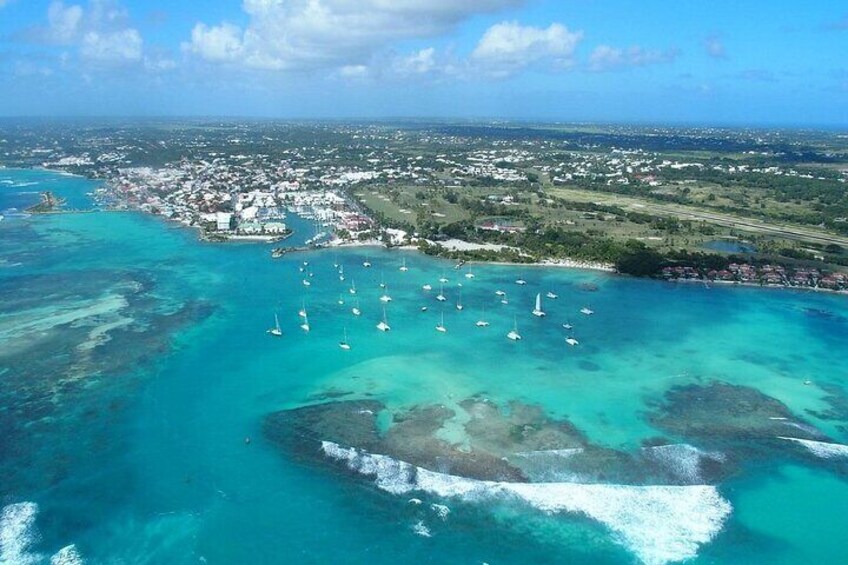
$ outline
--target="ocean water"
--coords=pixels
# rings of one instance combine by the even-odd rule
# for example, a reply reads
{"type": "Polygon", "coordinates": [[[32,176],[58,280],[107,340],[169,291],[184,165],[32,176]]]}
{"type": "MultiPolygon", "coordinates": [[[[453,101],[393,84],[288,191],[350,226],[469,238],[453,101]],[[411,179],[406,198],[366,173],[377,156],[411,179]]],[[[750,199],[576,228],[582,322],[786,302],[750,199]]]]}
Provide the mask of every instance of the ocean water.
{"type": "MultiPolygon", "coordinates": [[[[0,563],[398,563],[675,563],[842,563],[848,519],[848,447],[848,299],[830,294],[666,283],[577,270],[484,265],[455,266],[411,252],[366,248],[297,253],[272,261],[268,244],[200,243],[195,232],[142,214],[99,211],[0,220],[0,227],[0,457],[0,563]],[[372,399],[386,405],[380,426],[391,426],[391,416],[418,406],[443,405],[457,414],[437,431],[438,437],[459,445],[469,444],[462,402],[472,397],[506,408],[513,403],[541,406],[546,418],[569,421],[592,445],[619,453],[647,453],[644,442],[664,437],[671,444],[644,455],[673,468],[680,480],[670,485],[640,477],[628,484],[562,478],[554,461],[571,457],[570,452],[533,454],[533,472],[544,478],[530,485],[477,480],[412,465],[384,455],[328,444],[308,462],[264,437],[263,422],[273,412],[342,399],[372,399]],[[707,454],[716,461],[745,448],[748,438],[738,430],[713,442],[663,428],[656,417],[675,390],[716,381],[753,389],[785,405],[792,418],[816,429],[818,444],[777,439],[768,456],[750,456],[714,481],[701,472],[707,454]],[[375,330],[383,314],[381,279],[393,299],[385,308],[391,332],[375,330]],[[544,302],[545,319],[530,315],[536,293],[560,295],[544,302]],[[277,339],[265,334],[277,312],[285,336],[277,339]],[[298,310],[305,303],[312,331],[302,332],[298,310]],[[516,323],[523,340],[513,343],[504,336],[516,323]],[[447,302],[436,302],[442,275],[447,302]],[[351,351],[337,347],[346,330],[351,351]],[[434,331],[443,312],[446,334],[434,331]],[[572,348],[563,341],[570,334],[581,343],[572,348]],[[346,280],[340,282],[335,262],[343,266],[346,280]],[[358,298],[362,316],[349,312],[358,298]],[[492,325],[474,327],[481,315],[492,325]],[[494,293],[507,292],[506,306],[494,293]]],[[[0,169],[0,210],[36,203],[39,190],[55,190],[76,210],[92,207],[86,196],[97,183],[49,172],[0,169]]],[[[740,417],[740,404],[717,402],[708,424],[740,417]]],[[[295,245],[311,224],[295,220],[295,245]]],[[[782,436],[811,439],[789,425],[782,436]]]]}

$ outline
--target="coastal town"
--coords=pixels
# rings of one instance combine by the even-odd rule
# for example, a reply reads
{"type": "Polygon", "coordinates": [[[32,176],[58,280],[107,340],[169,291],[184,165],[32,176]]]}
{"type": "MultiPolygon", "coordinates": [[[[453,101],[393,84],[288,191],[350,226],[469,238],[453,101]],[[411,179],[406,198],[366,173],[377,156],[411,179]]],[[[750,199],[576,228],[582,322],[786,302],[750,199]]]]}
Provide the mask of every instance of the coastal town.
{"type": "Polygon", "coordinates": [[[246,124],[230,122],[163,129],[133,124],[85,135],[63,128],[0,138],[0,160],[13,166],[39,166],[104,180],[93,196],[103,209],[144,211],[199,230],[204,239],[278,242],[291,235],[291,215],[306,221],[305,245],[380,243],[420,247],[429,253],[462,259],[559,264],[621,270],[628,254],[649,252],[663,258],[651,272],[636,272],[665,279],[846,290],[848,204],[843,201],[848,167],[814,166],[809,162],[833,160],[837,148],[803,135],[736,130],[612,127],[603,131],[563,130],[494,124],[413,126],[402,124],[246,124]],[[724,258],[705,262],[700,256],[724,258]]]}

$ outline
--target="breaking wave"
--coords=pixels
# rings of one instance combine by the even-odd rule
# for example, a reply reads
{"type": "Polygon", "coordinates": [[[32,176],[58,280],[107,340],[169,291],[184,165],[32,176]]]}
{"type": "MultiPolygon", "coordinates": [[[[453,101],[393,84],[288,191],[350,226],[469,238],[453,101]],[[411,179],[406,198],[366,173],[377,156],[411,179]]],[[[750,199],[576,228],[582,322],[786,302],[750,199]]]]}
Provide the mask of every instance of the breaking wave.
{"type": "Polygon", "coordinates": [[[701,466],[704,459],[711,459],[715,461],[724,461],[724,455],[720,453],[702,451],[695,447],[688,444],[672,444],[643,448],[642,452],[644,456],[660,464],[676,477],[689,484],[698,484],[704,481],[701,476],[701,466]]]}
{"type": "Polygon", "coordinates": [[[636,486],[566,483],[514,483],[476,480],[430,471],[380,454],[372,454],[325,441],[321,448],[328,457],[344,463],[353,471],[374,478],[375,484],[384,491],[399,495],[421,490],[437,496],[456,498],[471,502],[490,500],[518,500],[548,514],[565,513],[581,514],[602,524],[613,532],[618,542],[625,546],[647,565],[661,565],[694,557],[701,545],[707,543],[720,531],[732,508],[714,486],[704,485],[681,486],[636,486]]]}
{"type": "Polygon", "coordinates": [[[844,457],[848,458],[848,445],[796,438],[780,436],[777,438],[795,442],[805,447],[814,455],[818,457],[827,459],[831,458],[844,457]]]}
{"type": "MultiPolygon", "coordinates": [[[[43,562],[43,556],[32,551],[32,547],[39,539],[36,523],[36,519],[38,512],[38,505],[32,502],[24,502],[6,505],[0,514],[0,565],[29,565],[43,562]]],[[[60,550],[50,558],[50,565],[80,565],[84,562],[78,551],[74,545],[69,545],[60,550]]]]}

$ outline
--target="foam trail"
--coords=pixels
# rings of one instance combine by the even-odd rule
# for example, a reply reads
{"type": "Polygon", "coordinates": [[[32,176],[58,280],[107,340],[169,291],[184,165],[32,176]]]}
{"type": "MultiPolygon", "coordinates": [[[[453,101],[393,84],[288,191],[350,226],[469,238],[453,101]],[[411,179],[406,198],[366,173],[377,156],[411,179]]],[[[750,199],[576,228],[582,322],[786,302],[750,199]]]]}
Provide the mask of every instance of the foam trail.
{"type": "Polygon", "coordinates": [[[37,504],[30,502],[22,502],[5,506],[0,514],[0,564],[19,565],[25,565],[34,564],[40,561],[40,555],[29,553],[29,549],[38,537],[35,528],[35,521],[38,510],[37,504]]]}
{"type": "Polygon", "coordinates": [[[595,520],[611,530],[618,541],[629,549],[646,565],[662,565],[695,557],[700,546],[708,542],[720,531],[732,508],[713,485],[676,486],[635,486],[568,483],[514,483],[476,480],[431,471],[382,455],[372,454],[325,441],[321,443],[323,452],[331,458],[345,463],[350,469],[374,478],[377,487],[394,494],[405,494],[415,491],[424,491],[438,496],[458,498],[467,501],[500,500],[519,500],[547,513],[578,513],[595,520]]]}
{"type": "Polygon", "coordinates": [[[63,548],[51,557],[50,565],[82,565],[83,561],[75,545],[70,545],[63,548]]]}
{"type": "Polygon", "coordinates": [[[813,454],[818,457],[828,459],[838,457],[844,457],[848,458],[848,445],[803,439],[790,437],[778,436],[778,439],[786,440],[798,443],[805,447],[813,454]]]}

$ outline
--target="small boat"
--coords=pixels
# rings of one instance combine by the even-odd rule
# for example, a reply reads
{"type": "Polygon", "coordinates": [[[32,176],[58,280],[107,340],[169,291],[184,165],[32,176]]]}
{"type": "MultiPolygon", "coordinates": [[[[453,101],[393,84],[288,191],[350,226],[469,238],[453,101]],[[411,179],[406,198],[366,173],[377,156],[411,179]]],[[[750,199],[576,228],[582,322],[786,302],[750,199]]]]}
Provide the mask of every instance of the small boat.
{"type": "Polygon", "coordinates": [[[380,297],[380,301],[384,303],[387,303],[392,301],[392,299],[388,292],[387,286],[386,285],[384,294],[380,297]]]}
{"type": "Polygon", "coordinates": [[[585,315],[590,315],[594,314],[594,311],[591,309],[587,307],[582,307],[584,308],[581,308],[580,312],[585,315]]]}
{"type": "Polygon", "coordinates": [[[542,310],[541,303],[541,297],[540,293],[537,293],[535,305],[534,309],[532,311],[532,315],[539,317],[543,317],[547,314],[542,310]]]}
{"type": "Polygon", "coordinates": [[[278,315],[275,313],[274,317],[275,321],[274,327],[268,330],[269,334],[276,337],[282,337],[282,332],[278,318],[278,315]]]}
{"type": "Polygon", "coordinates": [[[398,269],[402,272],[405,272],[409,270],[407,266],[406,265],[405,258],[403,258],[402,262],[402,266],[398,269]]]}
{"type": "Polygon", "coordinates": [[[298,268],[299,272],[304,272],[305,270],[305,268],[301,266],[301,267],[298,268]]]}
{"type": "Polygon", "coordinates": [[[458,300],[456,304],[456,308],[459,312],[463,310],[463,306],[461,301],[462,299],[461,289],[460,287],[458,300]]]}
{"type": "Polygon", "coordinates": [[[465,274],[465,278],[470,280],[475,278],[475,275],[472,273],[470,272],[465,274]]]}
{"type": "Polygon", "coordinates": [[[364,268],[370,268],[372,265],[366,256],[365,262],[364,260],[362,264],[364,268]]]}
{"type": "Polygon", "coordinates": [[[351,309],[352,314],[355,316],[359,316],[361,315],[361,311],[359,307],[359,302],[357,298],[355,306],[351,309]]]}
{"type": "Polygon", "coordinates": [[[526,280],[522,279],[524,278],[520,278],[515,281],[515,285],[516,284],[520,286],[523,286],[527,284],[526,280]]]}
{"type": "Polygon", "coordinates": [[[549,291],[548,293],[547,291],[546,297],[549,299],[558,299],[558,295],[554,293],[549,291]]]}
{"type": "Polygon", "coordinates": [[[346,328],[344,328],[343,339],[343,340],[339,342],[339,347],[344,350],[350,350],[351,348],[347,340],[346,328]]]}
{"type": "Polygon", "coordinates": [[[447,301],[446,300],[446,298],[443,293],[443,283],[440,288],[440,292],[436,297],[437,300],[441,302],[447,301]]]}
{"type": "Polygon", "coordinates": [[[500,290],[496,290],[495,293],[498,296],[502,296],[500,297],[506,296],[506,293],[504,291],[500,290]]]}
{"type": "Polygon", "coordinates": [[[423,290],[427,291],[431,291],[432,289],[432,285],[428,284],[424,284],[422,287],[423,290]]]}
{"type": "Polygon", "coordinates": [[[427,306],[422,306],[420,310],[422,311],[420,312],[425,312],[429,309],[428,308],[427,306]]]}
{"type": "Polygon", "coordinates": [[[303,322],[300,326],[303,331],[308,332],[310,331],[310,325],[308,321],[308,317],[304,314],[303,318],[303,322]]]}
{"type": "Polygon", "coordinates": [[[302,307],[300,311],[299,309],[298,315],[301,317],[306,317],[307,313],[306,312],[305,303],[305,299],[302,304],[302,307]]]}
{"type": "Polygon", "coordinates": [[[481,317],[475,324],[478,327],[487,327],[491,324],[486,320],[485,319],[485,309],[483,309],[481,317]]]}
{"type": "Polygon", "coordinates": [[[436,330],[439,332],[444,333],[448,332],[444,324],[444,313],[443,311],[441,315],[441,319],[440,324],[436,325],[436,330]]]}
{"type": "Polygon", "coordinates": [[[307,279],[303,279],[302,283],[303,285],[308,287],[311,286],[311,282],[307,279]]]}
{"type": "Polygon", "coordinates": [[[518,333],[517,326],[517,318],[515,318],[514,322],[514,326],[512,330],[507,334],[507,338],[513,341],[517,341],[522,339],[521,335],[518,333]]]}
{"type": "Polygon", "coordinates": [[[442,275],[443,276],[439,278],[439,282],[443,284],[444,284],[450,281],[444,276],[444,272],[442,275]]]}
{"type": "Polygon", "coordinates": [[[339,305],[344,305],[344,302],[342,294],[340,294],[339,297],[338,301],[337,301],[339,305]]]}
{"type": "Polygon", "coordinates": [[[573,325],[567,322],[567,323],[562,324],[562,327],[567,330],[569,330],[573,329],[573,325]]]}
{"type": "Polygon", "coordinates": [[[579,344],[578,340],[573,337],[567,337],[565,340],[568,345],[573,346],[579,345],[579,344]]]}
{"type": "Polygon", "coordinates": [[[383,309],[383,317],[381,321],[376,326],[378,330],[385,332],[390,331],[391,328],[387,322],[387,319],[385,307],[383,309]]]}
{"type": "Polygon", "coordinates": [[[351,282],[351,286],[349,289],[349,293],[353,295],[355,295],[357,291],[356,292],[355,282],[353,281],[351,282]]]}

